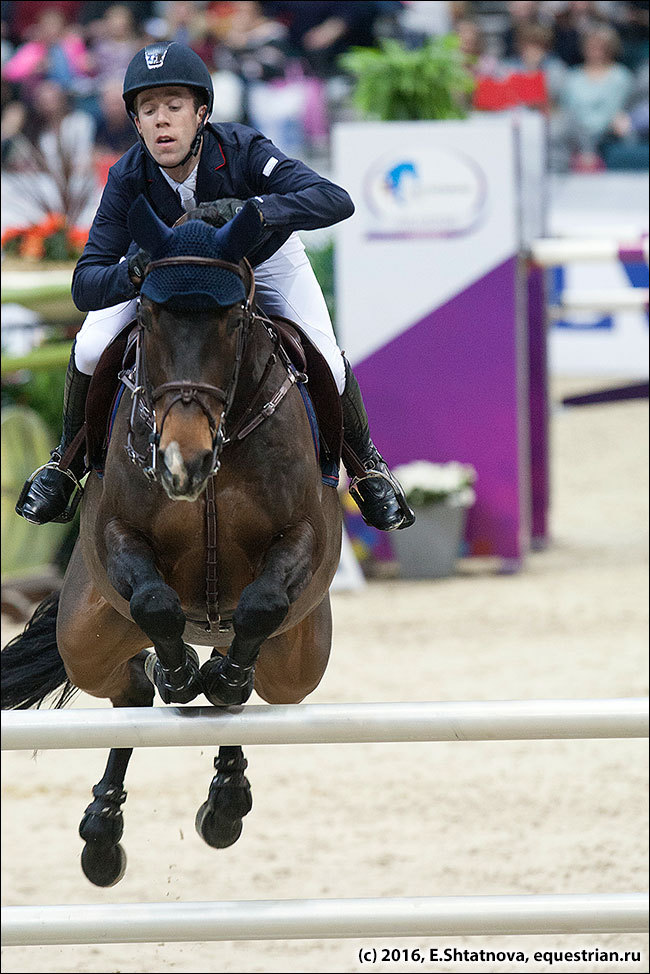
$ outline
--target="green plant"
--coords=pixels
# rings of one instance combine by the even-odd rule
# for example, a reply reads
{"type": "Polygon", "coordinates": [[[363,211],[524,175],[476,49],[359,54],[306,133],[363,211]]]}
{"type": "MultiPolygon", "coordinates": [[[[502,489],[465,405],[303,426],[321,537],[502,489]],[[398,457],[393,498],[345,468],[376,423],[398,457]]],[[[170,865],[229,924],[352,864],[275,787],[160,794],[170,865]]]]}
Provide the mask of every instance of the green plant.
{"type": "Polygon", "coordinates": [[[336,328],[335,313],[334,264],[334,244],[331,240],[324,246],[311,248],[307,248],[307,253],[316,277],[323,293],[333,325],[336,328]]]}
{"type": "Polygon", "coordinates": [[[379,48],[355,48],[340,57],[339,62],[344,70],[356,78],[353,100],[364,116],[384,121],[436,119],[456,119],[466,117],[470,95],[474,87],[474,79],[465,65],[455,34],[428,39],[419,49],[409,50],[393,39],[382,39],[379,48]]]}
{"type": "MultiPolygon", "coordinates": [[[[2,388],[2,405],[22,406],[33,410],[41,417],[51,436],[50,450],[56,445],[60,436],[63,396],[65,381],[66,365],[47,370],[34,372],[16,373],[9,379],[3,379],[2,388]]],[[[39,462],[45,462],[46,456],[39,462]]]]}

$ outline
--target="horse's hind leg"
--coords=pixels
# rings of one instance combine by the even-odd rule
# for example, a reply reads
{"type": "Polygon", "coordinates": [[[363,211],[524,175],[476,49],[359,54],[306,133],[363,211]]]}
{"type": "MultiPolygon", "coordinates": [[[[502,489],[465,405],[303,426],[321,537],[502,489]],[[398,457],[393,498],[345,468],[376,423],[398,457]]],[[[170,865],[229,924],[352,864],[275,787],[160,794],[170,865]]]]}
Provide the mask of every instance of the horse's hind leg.
{"type": "MultiPolygon", "coordinates": [[[[113,748],[110,752],[103,778],[92,788],[93,800],[86,809],[79,827],[80,837],[86,842],[81,857],[81,863],[84,874],[93,884],[103,887],[113,886],[123,877],[126,867],[126,854],[120,842],[123,832],[123,817],[121,807],[127,796],[123,786],[127,768],[133,752],[133,748],[113,748]]],[[[144,672],[144,661],[149,654],[143,650],[128,663],[130,679],[129,690],[119,698],[112,701],[114,706],[153,706],[154,689],[144,672]]]]}
{"type": "Polygon", "coordinates": [[[198,656],[182,639],[186,621],[177,593],[164,582],[156,566],[153,552],[148,544],[117,519],[112,519],[106,526],[107,574],[116,591],[128,601],[132,618],[153,643],[156,655],[152,656],[153,666],[147,665],[147,674],[158,690],[164,702],[188,703],[203,691],[198,656]]]}
{"type": "Polygon", "coordinates": [[[207,800],[198,810],[195,821],[196,830],[207,844],[215,848],[225,848],[236,842],[242,832],[242,819],[252,809],[252,798],[250,784],[244,773],[247,765],[241,746],[221,746],[214,762],[216,773],[211,783],[207,800]]]}
{"type": "MultiPolygon", "coordinates": [[[[148,639],[133,622],[123,617],[98,594],[88,573],[78,544],[70,561],[61,595],[57,620],[57,645],[71,682],[76,686],[95,696],[109,698],[114,706],[152,706],[154,690],[144,673],[144,661],[148,639]]],[[[125,774],[132,750],[121,748],[111,750],[103,777],[93,789],[94,799],[86,810],[80,826],[80,836],[86,843],[81,856],[82,869],[89,880],[99,886],[109,886],[117,883],[124,873],[126,857],[119,843],[123,832],[122,805],[126,797],[123,787],[125,774]]]]}

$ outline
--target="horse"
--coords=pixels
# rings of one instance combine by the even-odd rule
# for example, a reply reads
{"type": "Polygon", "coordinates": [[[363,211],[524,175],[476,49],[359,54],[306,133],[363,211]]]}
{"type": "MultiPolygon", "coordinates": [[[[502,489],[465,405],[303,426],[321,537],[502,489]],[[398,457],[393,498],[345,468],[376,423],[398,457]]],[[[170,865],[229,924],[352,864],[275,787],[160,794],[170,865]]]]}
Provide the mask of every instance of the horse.
{"type": "MultiPolygon", "coordinates": [[[[120,375],[127,390],[116,409],[102,475],[90,470],[81,502],[80,531],[59,592],[39,605],[25,630],[2,650],[2,709],[38,706],[54,691],[61,691],[55,706],[62,706],[76,689],[110,701],[114,707],[152,707],[156,688],[165,703],[188,703],[202,692],[215,707],[244,704],[253,690],[269,704],[298,703],[318,686],[328,663],[332,631],[329,589],[340,558],[341,511],[336,489],[324,482],[311,424],[299,386],[305,379],[279,347],[277,336],[254,307],[254,274],[244,257],[253,227],[245,211],[220,230],[196,220],[168,229],[141,196],[128,214],[134,240],[151,254],[132,338],[136,362],[120,375]],[[193,645],[212,647],[210,658],[201,665],[193,645]],[[172,287],[186,292],[166,303],[160,300],[172,287]],[[206,292],[214,299],[206,308],[206,292]]],[[[124,780],[132,749],[114,747],[80,824],[83,874],[97,886],[112,886],[123,877],[127,859],[122,845],[124,780]]],[[[216,773],[194,825],[208,845],[223,849],[237,840],[252,802],[242,747],[221,746],[214,761],[216,773]]]]}

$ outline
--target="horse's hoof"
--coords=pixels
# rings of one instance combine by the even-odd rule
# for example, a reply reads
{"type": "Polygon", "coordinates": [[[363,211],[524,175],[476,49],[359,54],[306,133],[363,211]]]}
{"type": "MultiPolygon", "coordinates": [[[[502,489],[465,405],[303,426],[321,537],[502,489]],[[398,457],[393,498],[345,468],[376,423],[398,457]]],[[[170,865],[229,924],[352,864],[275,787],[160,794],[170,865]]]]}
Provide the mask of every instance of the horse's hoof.
{"type": "Polygon", "coordinates": [[[84,847],[81,854],[81,864],[83,872],[90,882],[99,887],[110,887],[116,885],[124,876],[127,864],[126,854],[121,844],[109,846],[97,843],[87,843],[84,847]]]}
{"type": "Polygon", "coordinates": [[[214,848],[226,848],[234,844],[240,836],[243,828],[243,823],[241,818],[233,820],[226,819],[216,811],[210,801],[206,801],[198,810],[195,820],[195,828],[200,837],[210,846],[214,848]]]}
{"type": "Polygon", "coordinates": [[[245,667],[238,664],[227,656],[211,657],[201,668],[201,675],[203,683],[203,692],[207,699],[215,706],[232,706],[244,704],[249,698],[254,688],[254,664],[245,667]]]}
{"type": "Polygon", "coordinates": [[[144,667],[145,674],[158,691],[164,703],[177,703],[184,704],[190,702],[198,695],[203,692],[203,684],[198,653],[191,647],[186,645],[186,662],[176,670],[169,670],[163,667],[155,652],[150,653],[145,660],[144,667]]]}

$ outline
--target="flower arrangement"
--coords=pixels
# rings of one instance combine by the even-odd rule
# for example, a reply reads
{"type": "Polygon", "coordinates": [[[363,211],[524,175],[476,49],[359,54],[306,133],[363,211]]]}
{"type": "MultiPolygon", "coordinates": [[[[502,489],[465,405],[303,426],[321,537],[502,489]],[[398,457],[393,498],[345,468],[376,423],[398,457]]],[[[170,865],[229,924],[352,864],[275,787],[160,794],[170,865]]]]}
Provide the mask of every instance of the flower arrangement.
{"type": "Polygon", "coordinates": [[[471,507],[475,501],[475,493],[473,488],[476,478],[476,472],[473,466],[453,461],[446,463],[437,463],[421,460],[395,467],[393,472],[400,482],[410,505],[414,507],[424,507],[443,502],[455,507],[471,507]]]}
{"type": "Polygon", "coordinates": [[[1,243],[5,255],[22,257],[27,259],[60,261],[76,259],[80,256],[87,239],[87,231],[77,226],[71,226],[63,213],[50,213],[38,224],[20,228],[9,228],[2,234],[1,243]]]}

